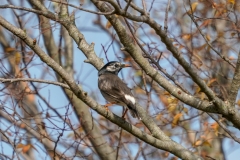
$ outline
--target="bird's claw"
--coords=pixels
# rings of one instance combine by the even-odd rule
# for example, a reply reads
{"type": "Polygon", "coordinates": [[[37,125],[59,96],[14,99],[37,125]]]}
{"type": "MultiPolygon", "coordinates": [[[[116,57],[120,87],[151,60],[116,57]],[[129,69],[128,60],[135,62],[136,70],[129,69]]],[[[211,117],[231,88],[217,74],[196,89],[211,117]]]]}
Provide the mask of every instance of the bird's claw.
{"type": "Polygon", "coordinates": [[[107,111],[109,111],[108,107],[113,105],[115,103],[108,103],[104,105],[104,106],[107,111]]]}
{"type": "Polygon", "coordinates": [[[107,112],[108,110],[109,112],[108,106],[104,105],[104,106],[107,112]]]}

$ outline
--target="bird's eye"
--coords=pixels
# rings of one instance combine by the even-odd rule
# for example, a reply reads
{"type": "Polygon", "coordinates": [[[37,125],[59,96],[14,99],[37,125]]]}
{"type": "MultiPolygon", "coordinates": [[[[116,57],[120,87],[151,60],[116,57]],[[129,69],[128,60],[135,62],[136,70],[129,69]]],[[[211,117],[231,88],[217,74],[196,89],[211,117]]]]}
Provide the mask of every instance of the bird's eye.
{"type": "Polygon", "coordinates": [[[116,69],[118,66],[119,68],[119,64],[115,64],[116,69]]]}

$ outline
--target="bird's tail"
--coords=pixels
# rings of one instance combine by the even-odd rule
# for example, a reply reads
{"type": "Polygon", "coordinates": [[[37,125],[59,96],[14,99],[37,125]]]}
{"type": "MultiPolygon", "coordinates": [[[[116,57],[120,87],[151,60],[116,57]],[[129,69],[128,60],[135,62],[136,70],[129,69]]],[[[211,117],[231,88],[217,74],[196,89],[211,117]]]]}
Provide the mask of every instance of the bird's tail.
{"type": "Polygon", "coordinates": [[[133,111],[135,110],[130,110],[132,117],[137,118],[140,120],[141,120],[141,119],[137,112],[135,111],[137,110],[133,111]]]}
{"type": "Polygon", "coordinates": [[[136,106],[128,105],[128,109],[129,109],[132,116],[132,117],[137,118],[140,120],[141,120],[141,119],[136,109],[136,106]]]}

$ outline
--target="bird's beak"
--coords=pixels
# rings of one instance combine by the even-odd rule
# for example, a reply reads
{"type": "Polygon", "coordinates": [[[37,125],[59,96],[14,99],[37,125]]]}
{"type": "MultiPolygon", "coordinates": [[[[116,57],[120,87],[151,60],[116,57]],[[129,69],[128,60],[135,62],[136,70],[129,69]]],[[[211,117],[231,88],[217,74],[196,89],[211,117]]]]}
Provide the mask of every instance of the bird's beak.
{"type": "Polygon", "coordinates": [[[131,65],[127,64],[121,64],[122,69],[123,68],[128,67],[133,67],[131,65]]]}

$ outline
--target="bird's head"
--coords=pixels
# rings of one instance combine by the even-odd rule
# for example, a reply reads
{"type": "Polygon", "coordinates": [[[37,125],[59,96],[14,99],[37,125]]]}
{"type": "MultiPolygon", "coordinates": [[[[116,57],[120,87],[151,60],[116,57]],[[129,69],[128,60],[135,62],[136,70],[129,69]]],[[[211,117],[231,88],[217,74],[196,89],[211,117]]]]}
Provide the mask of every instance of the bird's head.
{"type": "Polygon", "coordinates": [[[117,75],[121,69],[127,67],[131,67],[131,66],[127,64],[123,64],[119,62],[115,61],[110,61],[112,62],[109,62],[106,64],[99,70],[98,75],[99,76],[105,73],[111,73],[117,75]]]}

